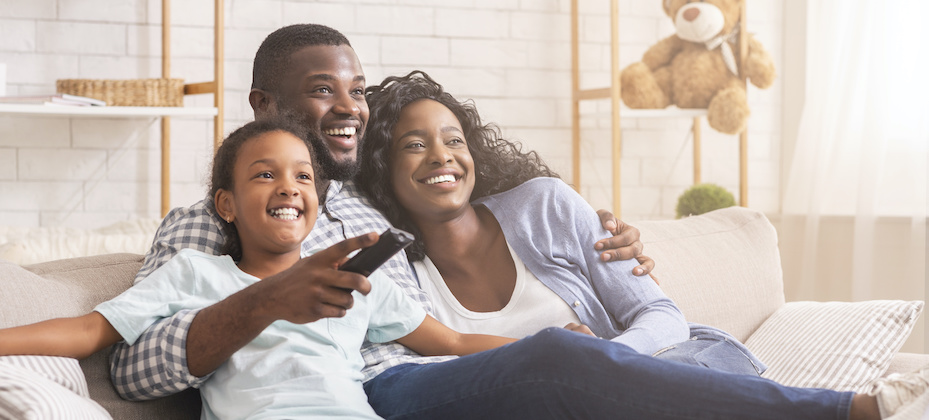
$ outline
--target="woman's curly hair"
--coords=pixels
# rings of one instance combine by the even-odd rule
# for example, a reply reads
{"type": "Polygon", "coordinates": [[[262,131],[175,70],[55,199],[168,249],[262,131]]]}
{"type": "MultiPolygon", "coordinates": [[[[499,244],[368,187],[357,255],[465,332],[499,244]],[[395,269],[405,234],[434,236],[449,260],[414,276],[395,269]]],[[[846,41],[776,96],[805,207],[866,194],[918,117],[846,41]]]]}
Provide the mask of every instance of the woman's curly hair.
{"type": "Polygon", "coordinates": [[[391,132],[398,121],[403,107],[418,100],[430,99],[440,103],[449,109],[461,124],[468,148],[474,162],[476,178],[470,200],[509,190],[531,179],[539,177],[559,177],[541,159],[535,151],[523,152],[520,144],[504,140],[497,125],[482,123],[476,108],[471,100],[460,102],[447,92],[427,74],[421,71],[414,71],[404,76],[389,76],[380,84],[366,88],[366,98],[370,112],[369,120],[360,150],[361,169],[357,177],[357,183],[376,208],[381,211],[394,226],[412,232],[417,239],[406,251],[411,262],[421,260],[424,256],[424,248],[419,231],[397,199],[390,181],[390,158],[391,132]]]}

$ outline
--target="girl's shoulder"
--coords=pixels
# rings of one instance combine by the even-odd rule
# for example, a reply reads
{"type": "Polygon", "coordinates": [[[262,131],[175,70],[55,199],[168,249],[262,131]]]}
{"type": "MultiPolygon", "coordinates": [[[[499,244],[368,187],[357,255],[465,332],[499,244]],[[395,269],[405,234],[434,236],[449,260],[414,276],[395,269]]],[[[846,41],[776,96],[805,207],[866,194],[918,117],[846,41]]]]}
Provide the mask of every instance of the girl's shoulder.
{"type": "Polygon", "coordinates": [[[235,263],[229,255],[216,255],[198,250],[189,248],[185,248],[178,251],[176,255],[171,260],[176,264],[182,264],[197,267],[212,267],[218,269],[228,269],[231,267],[235,267],[235,263]]]}
{"type": "Polygon", "coordinates": [[[216,255],[204,252],[196,249],[190,248],[181,248],[178,252],[175,258],[179,257],[187,259],[199,258],[208,259],[220,259],[226,255],[216,255]]]}

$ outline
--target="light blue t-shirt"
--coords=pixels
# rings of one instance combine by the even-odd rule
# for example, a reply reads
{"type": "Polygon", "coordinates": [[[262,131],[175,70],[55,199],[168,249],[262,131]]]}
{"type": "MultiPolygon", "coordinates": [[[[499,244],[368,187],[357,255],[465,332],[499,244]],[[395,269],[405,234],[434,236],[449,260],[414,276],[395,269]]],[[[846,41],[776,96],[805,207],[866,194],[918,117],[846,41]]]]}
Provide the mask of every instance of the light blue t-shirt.
{"type": "MultiPolygon", "coordinates": [[[[276,321],[222,365],[201,388],[204,419],[333,418],[379,418],[369,405],[362,384],[364,362],[359,352],[365,337],[374,342],[388,342],[407,335],[421,324],[425,316],[424,308],[411,300],[387,277],[375,272],[368,278],[372,285],[371,292],[366,296],[353,291],[354,305],[343,318],[329,318],[306,324],[295,324],[285,321],[276,321]]],[[[239,270],[230,257],[209,255],[195,250],[184,249],[144,280],[115,298],[96,307],[129,344],[133,344],[151,324],[180,310],[207,307],[260,280],[239,270]]]]}

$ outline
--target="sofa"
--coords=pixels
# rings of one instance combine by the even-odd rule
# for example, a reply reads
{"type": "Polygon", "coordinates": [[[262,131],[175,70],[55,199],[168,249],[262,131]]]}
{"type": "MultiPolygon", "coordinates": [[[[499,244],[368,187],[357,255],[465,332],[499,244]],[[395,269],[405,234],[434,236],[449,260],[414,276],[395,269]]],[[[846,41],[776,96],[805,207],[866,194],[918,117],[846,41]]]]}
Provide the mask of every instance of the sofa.
{"type": "MultiPolygon", "coordinates": [[[[747,208],[734,207],[678,220],[636,222],[647,253],[658,262],[654,274],[664,291],[678,304],[689,321],[720,327],[744,342],[769,367],[763,376],[790,385],[862,391],[876,378],[929,365],[929,355],[898,353],[924,306],[922,301],[815,302],[785,302],[776,231],[764,214],[747,208]]],[[[0,328],[20,325],[54,317],[81,315],[129,287],[143,260],[140,254],[120,253],[60,260],[24,266],[0,260],[0,328]]],[[[79,362],[83,378],[73,379],[67,392],[75,392],[86,402],[116,419],[198,419],[200,402],[196,389],[156,401],[132,402],[119,399],[109,379],[109,348],[79,362]]],[[[18,382],[4,377],[4,363],[35,369],[34,377],[64,383],[55,373],[44,372],[34,358],[0,357],[0,411],[18,382]]]]}

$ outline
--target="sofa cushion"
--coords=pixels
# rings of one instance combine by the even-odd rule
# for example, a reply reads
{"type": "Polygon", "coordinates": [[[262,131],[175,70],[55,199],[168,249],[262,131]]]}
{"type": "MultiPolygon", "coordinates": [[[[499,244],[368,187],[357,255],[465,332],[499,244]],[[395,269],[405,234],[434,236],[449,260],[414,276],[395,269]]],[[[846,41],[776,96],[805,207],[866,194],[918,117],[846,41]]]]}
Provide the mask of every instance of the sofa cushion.
{"type": "MultiPolygon", "coordinates": [[[[110,254],[99,256],[60,260],[22,267],[7,261],[0,260],[0,317],[0,328],[32,323],[51,318],[76,316],[88,313],[99,303],[114,297],[132,285],[134,277],[142,263],[142,256],[137,254],[110,254]]],[[[109,356],[111,349],[107,348],[80,362],[87,380],[90,396],[104,407],[114,418],[125,419],[199,419],[200,407],[199,393],[195,390],[189,390],[177,395],[153,401],[133,402],[121,400],[110,382],[109,356]]]]}
{"type": "Polygon", "coordinates": [[[675,301],[689,321],[721,328],[743,342],[773,313],[785,303],[776,231],[763,213],[742,207],[732,207],[678,220],[646,221],[632,223],[640,230],[645,253],[657,262],[653,272],[665,293],[675,301]]]}
{"type": "Polygon", "coordinates": [[[0,258],[21,265],[26,265],[55,260],[113,253],[145,253],[150,247],[156,230],[162,220],[153,218],[121,221],[105,227],[92,229],[69,227],[34,227],[0,226],[0,258]]]}
{"type": "Polygon", "coordinates": [[[95,420],[112,418],[101,406],[89,398],[84,376],[76,359],[59,357],[39,356],[2,356],[0,360],[0,418],[9,419],[53,418],[58,419],[80,419],[95,420]]]}
{"type": "Polygon", "coordinates": [[[843,391],[865,392],[872,381],[885,373],[896,353],[907,339],[923,307],[923,301],[897,301],[886,300],[857,302],[789,302],[774,314],[746,341],[746,346],[770,367],[763,376],[788,386],[825,388],[843,391]]]}
{"type": "Polygon", "coordinates": [[[141,256],[136,254],[112,254],[102,256],[63,260],[22,267],[8,261],[0,260],[0,287],[3,291],[2,302],[0,306],[0,328],[26,324],[57,317],[66,317],[82,315],[88,313],[99,303],[114,297],[131,285],[135,274],[141,265],[141,256]]]}

